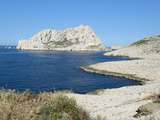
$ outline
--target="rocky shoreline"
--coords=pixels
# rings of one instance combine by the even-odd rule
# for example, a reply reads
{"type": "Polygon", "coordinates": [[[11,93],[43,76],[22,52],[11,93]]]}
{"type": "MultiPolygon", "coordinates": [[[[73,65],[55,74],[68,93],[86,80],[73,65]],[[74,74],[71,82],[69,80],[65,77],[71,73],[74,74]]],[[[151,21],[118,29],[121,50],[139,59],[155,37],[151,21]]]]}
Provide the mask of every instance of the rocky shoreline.
{"type": "Polygon", "coordinates": [[[101,116],[105,120],[136,120],[140,118],[134,118],[134,114],[135,116],[137,114],[137,110],[140,106],[153,102],[151,101],[153,100],[147,99],[145,99],[154,94],[158,94],[160,90],[159,86],[160,84],[151,84],[147,85],[139,86],[125,87],[114,89],[105,89],[102,91],[101,91],[96,95],[87,94],[85,95],[76,94],[72,93],[73,94],[68,94],[68,96],[72,97],[77,101],[78,105],[82,106],[84,108],[89,112],[92,117],[96,117],[97,115],[101,116]]]}
{"type": "Polygon", "coordinates": [[[137,114],[137,111],[140,107],[153,102],[149,97],[149,96],[153,96],[160,93],[160,56],[158,51],[159,51],[160,46],[159,42],[160,40],[159,36],[155,36],[153,37],[145,38],[145,39],[137,42],[127,47],[111,52],[106,53],[105,55],[110,56],[127,56],[131,58],[140,58],[138,59],[121,61],[111,62],[107,62],[99,63],[85,67],[81,67],[84,71],[106,75],[111,75],[121,77],[125,77],[134,80],[140,81],[144,85],[124,87],[113,89],[105,89],[101,91],[98,92],[97,95],[85,95],[71,94],[71,96],[75,98],[77,100],[78,104],[82,106],[88,110],[90,112],[91,116],[95,116],[99,115],[103,117],[107,120],[159,120],[160,118],[159,114],[160,112],[160,108],[156,108],[156,112],[154,112],[150,115],[141,116],[137,118],[133,117],[137,114]]]}
{"type": "Polygon", "coordinates": [[[103,75],[120,77],[127,78],[128,79],[137,81],[140,85],[143,85],[147,82],[145,81],[149,81],[149,79],[137,77],[135,75],[129,74],[118,73],[109,71],[105,70],[107,71],[101,70],[100,70],[93,68],[89,66],[85,66],[87,67],[79,67],[86,72],[94,73],[103,75]]]}
{"type": "MultiPolygon", "coordinates": [[[[85,108],[90,112],[91,116],[95,116],[99,115],[103,117],[107,120],[134,120],[141,119],[148,120],[147,118],[148,116],[145,117],[143,116],[139,118],[134,118],[134,114],[135,115],[137,110],[140,106],[145,105],[152,102],[152,100],[146,99],[149,96],[160,93],[160,89],[159,74],[156,74],[155,70],[150,68],[151,66],[146,67],[146,65],[143,65],[147,68],[144,68],[141,66],[143,69],[139,69],[135,63],[139,62],[139,60],[141,64],[145,61],[151,61],[150,65],[154,66],[154,63],[156,67],[160,62],[155,62],[155,59],[149,60],[145,59],[142,59],[138,60],[128,60],[124,61],[110,62],[98,63],[94,65],[91,65],[87,67],[82,67],[80,68],[88,72],[96,73],[106,75],[111,75],[121,77],[125,77],[130,79],[139,81],[142,85],[138,86],[132,86],[113,89],[105,89],[97,93],[97,95],[84,95],[72,94],[71,96],[75,98],[76,99],[78,104],[79,104],[85,108]],[[144,74],[148,74],[150,77],[146,76],[142,76],[139,71],[144,69],[149,70],[149,72],[144,74]],[[133,65],[135,69],[126,69],[129,64],[133,65]],[[154,70],[154,74],[150,71],[154,70]],[[133,72],[137,71],[138,73],[136,74],[133,72]],[[157,77],[154,76],[157,75],[157,77]],[[129,71],[128,73],[126,72],[129,71]]],[[[155,114],[160,111],[157,111],[155,114]]],[[[158,118],[160,117],[156,115],[158,118]]],[[[157,67],[159,69],[160,67],[157,67]]]]}

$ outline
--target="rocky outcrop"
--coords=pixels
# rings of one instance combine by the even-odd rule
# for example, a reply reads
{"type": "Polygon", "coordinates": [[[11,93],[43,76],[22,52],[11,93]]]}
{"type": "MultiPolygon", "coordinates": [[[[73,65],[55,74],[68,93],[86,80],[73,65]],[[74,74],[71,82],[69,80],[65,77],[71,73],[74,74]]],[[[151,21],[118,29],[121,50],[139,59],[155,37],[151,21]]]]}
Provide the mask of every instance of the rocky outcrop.
{"type": "Polygon", "coordinates": [[[111,48],[111,50],[117,50],[123,48],[125,46],[119,45],[112,45],[111,48]]]}
{"type": "Polygon", "coordinates": [[[45,30],[40,32],[34,36],[29,40],[22,40],[18,42],[18,44],[17,49],[32,50],[72,50],[104,50],[105,48],[105,47],[100,40],[89,26],[85,26],[81,25],[81,26],[73,28],[70,28],[62,31],[58,30],[51,30],[53,29],[45,30]]]}
{"type": "Polygon", "coordinates": [[[93,64],[95,65],[90,65],[86,67],[82,67],[85,71],[90,72],[102,74],[106,75],[110,75],[122,77],[126,77],[132,79],[138,80],[143,82],[142,86],[138,85],[138,86],[123,87],[121,88],[108,90],[108,89],[104,90],[97,95],[84,95],[86,96],[74,95],[74,96],[80,105],[85,106],[87,110],[91,113],[92,116],[99,115],[103,117],[106,117],[107,120],[160,120],[160,108],[156,104],[156,108],[152,106],[152,110],[153,112],[146,116],[147,115],[136,117],[138,109],[142,106],[146,105],[153,102],[150,98],[150,96],[154,96],[160,93],[160,40],[160,36],[151,36],[153,37],[146,38],[132,44],[127,47],[122,48],[111,52],[108,52],[104,55],[121,56],[138,57],[139,59],[119,61],[104,62],[93,64]],[[152,117],[153,115],[154,119],[150,117],[152,117]]]}
{"type": "MultiPolygon", "coordinates": [[[[79,106],[83,106],[90,114],[91,116],[95,117],[98,115],[102,117],[100,118],[105,118],[102,120],[143,120],[140,118],[134,118],[134,116],[139,107],[148,103],[152,102],[152,100],[148,99],[146,99],[153,95],[158,94],[160,90],[159,84],[149,84],[147,85],[139,86],[135,86],[125,87],[113,89],[108,89],[102,90],[97,93],[97,95],[91,94],[84,95],[80,94],[69,94],[70,97],[75,99],[77,102],[79,106]]],[[[145,120],[160,120],[158,119],[142,119],[145,120]]]]}
{"type": "Polygon", "coordinates": [[[152,36],[147,38],[145,38],[134,43],[128,46],[117,50],[112,52],[107,53],[104,55],[121,56],[137,57],[143,58],[142,57],[144,58],[145,57],[157,56],[160,56],[160,35],[156,36],[152,36]]]}

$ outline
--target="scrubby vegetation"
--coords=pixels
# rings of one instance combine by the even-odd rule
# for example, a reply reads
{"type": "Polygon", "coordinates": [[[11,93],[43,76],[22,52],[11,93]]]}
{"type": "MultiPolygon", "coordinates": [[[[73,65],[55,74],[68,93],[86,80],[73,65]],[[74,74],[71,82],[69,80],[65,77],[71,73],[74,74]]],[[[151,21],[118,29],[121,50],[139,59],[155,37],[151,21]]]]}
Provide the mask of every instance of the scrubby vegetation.
{"type": "MultiPolygon", "coordinates": [[[[18,93],[14,91],[8,91],[2,90],[4,91],[0,91],[0,120],[93,120],[85,110],[77,105],[76,101],[72,98],[67,97],[64,93],[48,93],[34,94],[30,92],[18,93]]],[[[99,116],[98,119],[100,119],[99,116]]]]}
{"type": "Polygon", "coordinates": [[[160,36],[159,35],[157,36],[153,36],[146,38],[143,39],[133,43],[132,45],[131,43],[131,46],[136,45],[137,46],[141,45],[150,44],[155,42],[159,42],[160,40],[160,36]]]}
{"type": "Polygon", "coordinates": [[[131,45],[131,46],[136,45],[136,46],[146,44],[151,40],[140,40],[132,44],[131,45]]]}
{"type": "MultiPolygon", "coordinates": [[[[138,108],[136,112],[137,112],[137,114],[133,116],[136,118],[142,117],[143,116],[147,116],[146,119],[147,120],[156,120],[155,116],[152,114],[160,111],[160,94],[155,94],[157,95],[152,95],[145,98],[145,99],[149,99],[153,101],[149,103],[141,106],[138,108]]],[[[160,116],[156,116],[156,117],[160,118],[160,116]]]]}

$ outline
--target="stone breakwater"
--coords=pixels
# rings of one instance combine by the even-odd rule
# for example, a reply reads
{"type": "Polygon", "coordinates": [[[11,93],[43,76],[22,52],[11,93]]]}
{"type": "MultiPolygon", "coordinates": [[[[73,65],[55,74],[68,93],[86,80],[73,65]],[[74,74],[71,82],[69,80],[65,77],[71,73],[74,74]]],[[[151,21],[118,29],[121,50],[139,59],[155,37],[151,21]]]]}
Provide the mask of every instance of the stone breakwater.
{"type": "Polygon", "coordinates": [[[44,30],[33,36],[31,39],[27,40],[21,40],[18,42],[17,49],[28,50],[65,50],[70,51],[75,50],[105,50],[105,46],[102,44],[101,40],[97,37],[95,33],[89,26],[85,25],[86,26],[82,25],[81,26],[73,28],[71,28],[63,30],[51,30],[53,29],[44,30]]]}

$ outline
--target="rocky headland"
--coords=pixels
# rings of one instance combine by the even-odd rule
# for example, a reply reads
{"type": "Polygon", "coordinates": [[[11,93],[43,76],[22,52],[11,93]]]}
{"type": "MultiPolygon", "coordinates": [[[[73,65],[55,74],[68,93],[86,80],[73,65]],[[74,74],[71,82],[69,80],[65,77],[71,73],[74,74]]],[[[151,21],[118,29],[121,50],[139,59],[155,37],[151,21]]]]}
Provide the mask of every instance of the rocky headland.
{"type": "Polygon", "coordinates": [[[96,115],[98,114],[106,118],[106,120],[135,120],[139,119],[148,120],[159,120],[160,118],[159,114],[160,112],[160,108],[154,107],[152,105],[152,109],[157,109],[156,112],[149,112],[152,114],[146,115],[147,114],[137,117],[134,116],[137,114],[139,108],[153,102],[150,98],[150,96],[153,96],[157,94],[160,94],[160,63],[160,36],[152,36],[136,42],[126,47],[110,52],[105,53],[106,56],[127,56],[133,58],[139,58],[139,59],[111,62],[107,62],[99,63],[85,67],[82,67],[85,71],[107,75],[112,75],[121,77],[125,77],[136,80],[140,81],[144,84],[142,85],[136,86],[124,87],[116,89],[108,89],[100,91],[97,95],[74,95],[77,100],[80,104],[84,106],[90,111],[92,115],[96,115]]]}
{"type": "Polygon", "coordinates": [[[54,30],[52,29],[44,30],[33,36],[31,39],[27,40],[21,40],[18,42],[17,49],[28,50],[65,50],[70,51],[91,50],[105,50],[105,46],[103,45],[101,41],[96,35],[94,31],[87,25],[82,25],[74,28],[70,28],[63,30],[54,30]]]}

